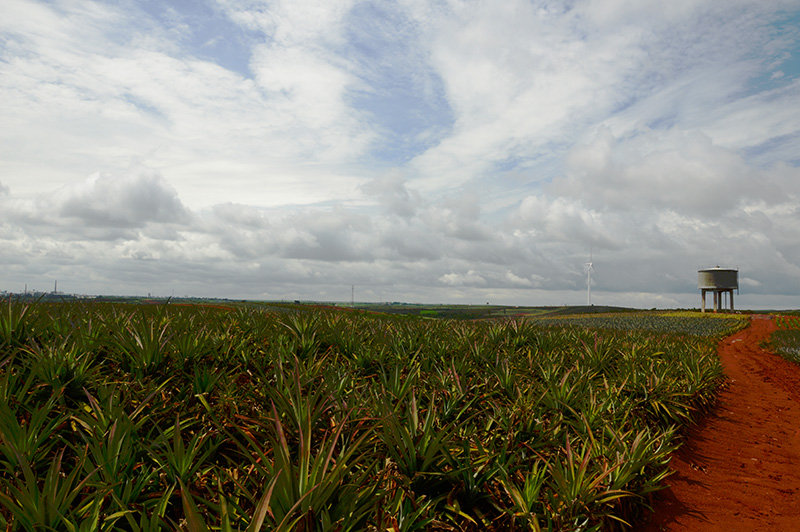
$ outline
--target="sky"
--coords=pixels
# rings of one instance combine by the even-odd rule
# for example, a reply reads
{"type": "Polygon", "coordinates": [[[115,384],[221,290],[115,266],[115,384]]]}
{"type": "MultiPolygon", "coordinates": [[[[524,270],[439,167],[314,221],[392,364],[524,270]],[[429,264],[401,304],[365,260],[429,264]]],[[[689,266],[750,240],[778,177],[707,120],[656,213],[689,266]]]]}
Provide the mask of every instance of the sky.
{"type": "Polygon", "coordinates": [[[505,0],[501,2],[464,0],[3,0],[0,4],[0,291],[59,290],[68,293],[339,301],[387,301],[529,305],[585,304],[587,279],[585,263],[592,261],[592,303],[644,308],[698,306],[697,269],[716,266],[739,268],[739,308],[800,308],[800,0],[505,0]]]}

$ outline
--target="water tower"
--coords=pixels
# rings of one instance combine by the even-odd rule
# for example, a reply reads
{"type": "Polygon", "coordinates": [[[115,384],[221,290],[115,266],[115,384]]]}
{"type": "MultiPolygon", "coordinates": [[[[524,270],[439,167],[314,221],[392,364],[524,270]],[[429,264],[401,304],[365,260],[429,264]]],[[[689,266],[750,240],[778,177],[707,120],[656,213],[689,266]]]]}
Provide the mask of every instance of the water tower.
{"type": "Polygon", "coordinates": [[[738,269],[716,267],[698,270],[698,288],[701,292],[702,306],[702,312],[705,312],[706,306],[706,292],[712,292],[713,296],[713,309],[715,313],[721,308],[725,308],[724,299],[724,295],[728,295],[730,310],[734,311],[734,299],[733,294],[734,290],[738,290],[738,269]]]}

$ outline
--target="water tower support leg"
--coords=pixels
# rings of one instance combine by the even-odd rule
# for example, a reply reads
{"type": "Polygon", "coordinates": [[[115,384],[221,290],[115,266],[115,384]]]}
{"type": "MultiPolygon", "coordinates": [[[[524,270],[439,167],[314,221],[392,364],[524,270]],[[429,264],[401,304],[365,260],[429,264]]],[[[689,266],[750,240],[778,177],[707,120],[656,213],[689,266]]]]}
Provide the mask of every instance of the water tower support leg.
{"type": "Polygon", "coordinates": [[[732,312],[734,309],[734,299],[733,290],[730,290],[729,295],[730,293],[730,308],[732,312]]]}
{"type": "Polygon", "coordinates": [[[713,294],[713,309],[714,313],[717,313],[719,308],[719,303],[720,293],[714,289],[713,294]]]}
{"type": "Polygon", "coordinates": [[[705,313],[706,307],[706,291],[705,289],[701,289],[701,312],[705,313]]]}

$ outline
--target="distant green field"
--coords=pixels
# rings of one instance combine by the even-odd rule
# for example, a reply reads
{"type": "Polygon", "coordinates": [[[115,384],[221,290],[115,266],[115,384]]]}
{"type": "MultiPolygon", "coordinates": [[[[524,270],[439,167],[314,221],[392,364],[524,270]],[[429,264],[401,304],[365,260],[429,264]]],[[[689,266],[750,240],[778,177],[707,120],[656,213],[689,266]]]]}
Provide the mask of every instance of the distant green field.
{"type": "Polygon", "coordinates": [[[618,307],[598,306],[543,306],[539,307],[529,306],[470,305],[439,305],[396,303],[391,304],[383,303],[360,303],[355,305],[355,309],[387,314],[432,317],[444,319],[494,319],[528,317],[556,316],[580,314],[600,314],[632,311],[632,309],[618,307]]]}
{"type": "Polygon", "coordinates": [[[544,317],[533,320],[540,325],[579,327],[620,330],[645,330],[669,333],[676,333],[707,337],[713,337],[729,333],[747,326],[747,317],[743,315],[727,315],[692,312],[659,312],[647,311],[610,314],[565,316],[561,317],[544,317]]]}

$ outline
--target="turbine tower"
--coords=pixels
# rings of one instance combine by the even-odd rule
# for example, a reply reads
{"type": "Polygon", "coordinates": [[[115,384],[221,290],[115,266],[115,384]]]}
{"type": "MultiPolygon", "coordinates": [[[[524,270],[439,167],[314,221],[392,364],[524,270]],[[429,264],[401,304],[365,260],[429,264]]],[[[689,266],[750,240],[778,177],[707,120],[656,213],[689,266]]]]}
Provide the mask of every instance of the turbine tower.
{"type": "Polygon", "coordinates": [[[590,251],[590,258],[589,262],[585,263],[585,268],[587,275],[587,306],[591,306],[591,276],[593,269],[592,255],[590,251]]]}

